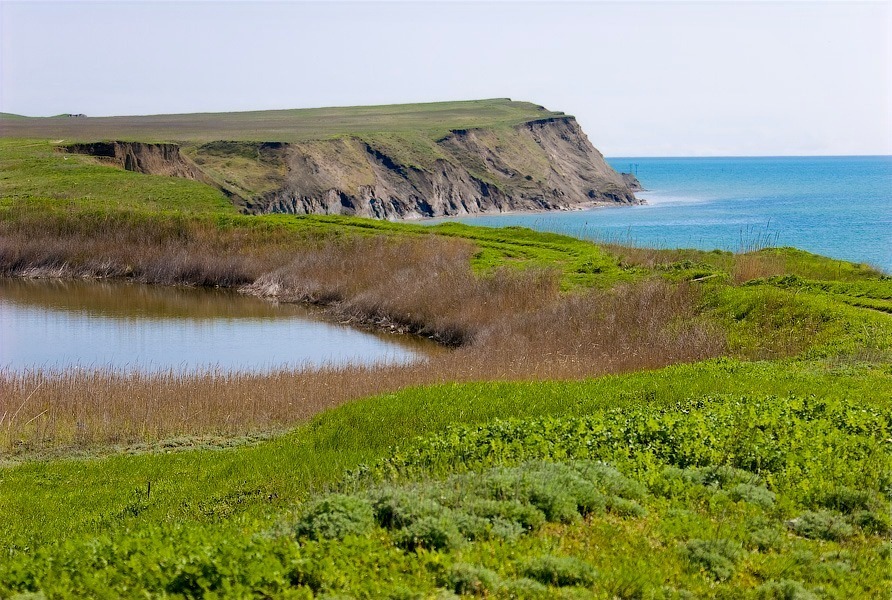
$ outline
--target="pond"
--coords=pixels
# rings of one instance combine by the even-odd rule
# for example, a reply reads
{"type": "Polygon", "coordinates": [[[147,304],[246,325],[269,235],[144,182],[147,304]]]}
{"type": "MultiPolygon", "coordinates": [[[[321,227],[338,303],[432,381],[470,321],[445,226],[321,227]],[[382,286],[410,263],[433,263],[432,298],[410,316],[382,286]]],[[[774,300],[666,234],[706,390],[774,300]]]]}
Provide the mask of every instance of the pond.
{"type": "Polygon", "coordinates": [[[55,370],[72,367],[138,370],[147,372],[220,370],[253,371],[310,366],[407,362],[421,359],[439,348],[432,342],[408,336],[374,334],[325,320],[319,310],[291,304],[275,304],[228,290],[162,287],[118,282],[0,279],[0,368],[18,371],[39,368],[55,370]]]}

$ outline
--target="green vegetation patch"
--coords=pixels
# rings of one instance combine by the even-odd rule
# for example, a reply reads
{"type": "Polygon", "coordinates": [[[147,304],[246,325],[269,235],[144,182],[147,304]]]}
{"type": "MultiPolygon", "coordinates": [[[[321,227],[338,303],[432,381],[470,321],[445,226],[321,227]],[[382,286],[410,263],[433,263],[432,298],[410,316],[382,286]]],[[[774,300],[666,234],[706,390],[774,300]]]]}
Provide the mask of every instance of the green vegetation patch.
{"type": "MultiPolygon", "coordinates": [[[[0,533],[0,543],[5,550],[24,551],[67,535],[90,534],[153,522],[215,522],[243,515],[261,519],[306,498],[309,493],[335,484],[347,469],[360,472],[384,461],[380,468],[412,472],[413,461],[398,462],[407,455],[407,439],[443,433],[446,427],[466,424],[475,428],[508,415],[526,419],[601,416],[597,419],[624,423],[622,410],[628,407],[646,424],[648,413],[706,396],[726,398],[724,406],[751,410],[741,398],[752,398],[772,409],[765,419],[779,419],[794,409],[764,399],[796,397],[799,404],[819,405],[824,401],[857,426],[860,415],[873,423],[872,411],[892,414],[892,371],[888,367],[847,362],[779,363],[748,363],[725,359],[690,365],[680,365],[652,372],[606,377],[580,382],[535,382],[452,384],[414,388],[352,403],[322,414],[292,433],[245,447],[105,456],[96,458],[28,462],[0,469],[0,511],[9,518],[0,533]]],[[[670,439],[659,444],[669,452],[691,452],[694,457],[705,447],[722,457],[721,441],[732,435],[726,430],[707,431],[707,423],[700,423],[693,437],[674,450],[670,439]],[[698,442],[702,430],[707,437],[698,442]]],[[[418,472],[435,474],[438,463],[451,473],[460,451],[472,458],[487,455],[486,447],[470,444],[463,451],[455,443],[450,453],[428,452],[417,454],[418,472]]],[[[512,425],[517,434],[517,458],[546,459],[550,441],[537,442],[537,434],[512,425]]],[[[781,444],[726,409],[722,419],[779,450],[774,460],[783,462],[788,453],[781,444]]],[[[822,493],[844,484],[853,472],[844,465],[844,455],[820,449],[810,464],[820,464],[821,456],[828,456],[831,473],[843,472],[834,485],[817,486],[822,493]]],[[[629,448],[617,440],[617,451],[577,457],[617,460],[629,448]]],[[[875,449],[889,449],[881,443],[882,428],[864,439],[875,449]]],[[[810,440],[779,422],[770,426],[803,437],[803,443],[817,445],[822,435],[810,440]]],[[[676,435],[693,428],[698,420],[673,425],[676,435]]],[[[474,439],[471,432],[458,431],[456,440],[474,439]]],[[[418,446],[437,449],[439,437],[418,446]]],[[[837,505],[815,500],[815,509],[837,505]]],[[[759,425],[764,419],[755,413],[751,423],[759,425]]],[[[560,425],[571,440],[575,434],[565,425],[560,425]]],[[[654,422],[658,432],[671,424],[654,422]]],[[[508,437],[494,443],[508,445],[508,437]]]]}
{"type": "Polygon", "coordinates": [[[434,138],[446,135],[450,130],[489,127],[509,127],[532,120],[564,115],[531,103],[499,98],[482,100],[351,107],[340,107],[222,113],[204,113],[148,116],[23,118],[0,115],[0,137],[63,139],[67,141],[119,140],[148,142],[173,141],[206,143],[221,140],[265,142],[294,142],[325,139],[346,135],[389,134],[424,131],[434,138]]]}
{"type": "Polygon", "coordinates": [[[85,220],[96,219],[110,213],[130,212],[162,218],[171,214],[188,215],[192,217],[236,213],[228,199],[218,190],[202,183],[178,178],[145,175],[102,164],[87,156],[57,152],[54,145],[48,141],[0,139],[0,219],[13,219],[18,212],[81,213],[80,218],[85,220]]]}
{"type": "Polygon", "coordinates": [[[890,433],[889,411],[837,402],[772,397],[761,400],[712,398],[654,412],[633,405],[624,411],[628,421],[610,411],[585,417],[522,420],[452,428],[444,434],[421,438],[367,470],[347,476],[337,492],[322,493],[275,521],[228,519],[203,525],[158,525],[150,521],[88,539],[77,537],[27,553],[15,553],[0,569],[0,593],[45,591],[60,598],[111,592],[122,597],[163,594],[173,596],[313,597],[337,594],[359,597],[411,597],[450,593],[501,598],[533,597],[722,597],[769,598],[784,594],[873,597],[892,583],[887,569],[892,457],[885,447],[890,433]],[[886,524],[882,530],[862,526],[865,508],[886,524]],[[672,440],[685,440],[685,450],[672,452],[672,440]],[[759,418],[748,433],[740,430],[755,415],[759,418]],[[615,456],[613,463],[579,457],[615,456]],[[750,460],[761,452],[774,461],[750,460]]]}

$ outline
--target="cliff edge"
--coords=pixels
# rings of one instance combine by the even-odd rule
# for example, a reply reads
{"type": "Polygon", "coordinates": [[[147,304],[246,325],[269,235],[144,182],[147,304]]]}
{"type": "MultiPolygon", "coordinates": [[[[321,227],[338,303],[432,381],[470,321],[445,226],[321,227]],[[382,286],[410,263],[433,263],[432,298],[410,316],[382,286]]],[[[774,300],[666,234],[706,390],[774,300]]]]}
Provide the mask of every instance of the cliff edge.
{"type": "Polygon", "coordinates": [[[27,119],[4,122],[4,134],[32,127],[82,140],[92,134],[122,134],[111,142],[65,140],[65,151],[89,154],[132,171],[200,180],[218,187],[245,213],[342,214],[384,219],[398,219],[537,210],[568,210],[599,204],[634,204],[637,182],[612,170],[572,116],[527,103],[497,99],[480,101],[246,113],[67,119],[27,119]],[[165,140],[150,144],[145,138],[165,140]]]}
{"type": "MultiPolygon", "coordinates": [[[[271,167],[285,165],[284,171],[277,188],[244,200],[245,210],[256,213],[277,212],[300,214],[344,214],[385,219],[467,215],[510,211],[572,209],[594,204],[637,203],[632,189],[605,161],[602,155],[595,149],[572,117],[558,117],[527,122],[508,129],[473,129],[452,131],[426,149],[427,161],[408,161],[400,149],[357,138],[346,138],[321,142],[289,144],[278,151],[278,162],[267,161],[271,167]]],[[[193,155],[200,164],[202,148],[193,155]]]]}

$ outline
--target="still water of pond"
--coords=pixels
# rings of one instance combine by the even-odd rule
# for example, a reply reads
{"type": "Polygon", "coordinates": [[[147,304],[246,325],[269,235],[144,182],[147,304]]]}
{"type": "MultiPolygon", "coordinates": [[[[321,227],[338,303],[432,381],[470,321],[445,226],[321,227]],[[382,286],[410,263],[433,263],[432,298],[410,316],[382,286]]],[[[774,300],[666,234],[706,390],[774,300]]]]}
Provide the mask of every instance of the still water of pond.
{"type": "Polygon", "coordinates": [[[436,350],[433,343],[405,336],[378,335],[323,320],[318,311],[295,305],[278,305],[225,290],[159,287],[124,283],[14,279],[0,278],[0,369],[22,370],[40,368],[55,370],[74,366],[149,371],[190,371],[203,370],[258,371],[286,367],[415,361],[436,350]]]}

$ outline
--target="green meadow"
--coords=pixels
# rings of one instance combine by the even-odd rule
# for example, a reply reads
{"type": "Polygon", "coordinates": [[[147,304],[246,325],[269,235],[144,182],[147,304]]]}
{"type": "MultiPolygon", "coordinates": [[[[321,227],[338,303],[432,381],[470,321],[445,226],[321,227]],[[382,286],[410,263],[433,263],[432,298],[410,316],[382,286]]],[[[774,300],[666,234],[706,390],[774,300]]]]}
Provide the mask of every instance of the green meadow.
{"type": "MultiPolygon", "coordinates": [[[[46,391],[15,387],[15,375],[0,373],[0,385],[20,395],[0,398],[0,598],[749,598],[887,598],[892,573],[892,278],[873,269],[788,248],[763,248],[739,253],[629,248],[516,228],[488,229],[456,224],[425,225],[322,216],[241,216],[218,190],[197,182],[125,172],[85,156],[60,153],[28,123],[30,139],[0,139],[0,273],[19,277],[36,268],[69,276],[115,277],[150,283],[238,287],[289,267],[282,256],[334,257],[339,263],[378,240],[387,248],[412,249],[412,262],[440,266],[480,299],[504,302],[489,312],[463,307],[441,323],[442,314],[424,313],[417,329],[461,330],[463,341],[443,359],[431,359],[431,374],[386,375],[407,384],[316,409],[311,416],[233,431],[211,421],[169,437],[152,434],[120,444],[99,439],[78,445],[37,433],[26,397],[46,391]],[[197,262],[170,273],[156,270],[180,246],[197,262]],[[641,337],[597,338],[594,332],[618,321],[641,337]],[[659,304],[676,292],[682,294],[672,311],[659,304]],[[616,367],[598,369],[617,355],[616,367]]],[[[454,103],[436,113],[343,109],[339,132],[378,122],[375,131],[410,130],[420,118],[467,124],[466,103],[454,103]]],[[[354,302],[369,289],[340,288],[316,302],[328,309],[349,304],[401,324],[430,302],[430,294],[401,306],[375,296],[374,310],[354,302]]],[[[122,123],[120,137],[167,137],[164,122],[122,123]]],[[[495,103],[505,123],[527,120],[539,109],[495,103]]],[[[245,136],[257,125],[246,112],[219,127],[245,136]]],[[[126,396],[136,384],[114,380],[108,387],[126,396]]],[[[194,381],[175,389],[188,396],[194,381]]]]}
{"type": "Polygon", "coordinates": [[[146,142],[169,141],[189,142],[242,141],[265,142],[269,141],[292,142],[329,139],[346,136],[381,135],[410,135],[419,139],[446,135],[451,130],[458,129],[511,127],[531,120],[565,115],[561,112],[549,111],[535,104],[502,98],[495,99],[373,106],[339,107],[218,113],[195,113],[176,115],[102,117],[24,117],[4,113],[0,115],[3,137],[12,138],[64,139],[68,142],[77,141],[89,142],[111,139],[146,142]]]}

